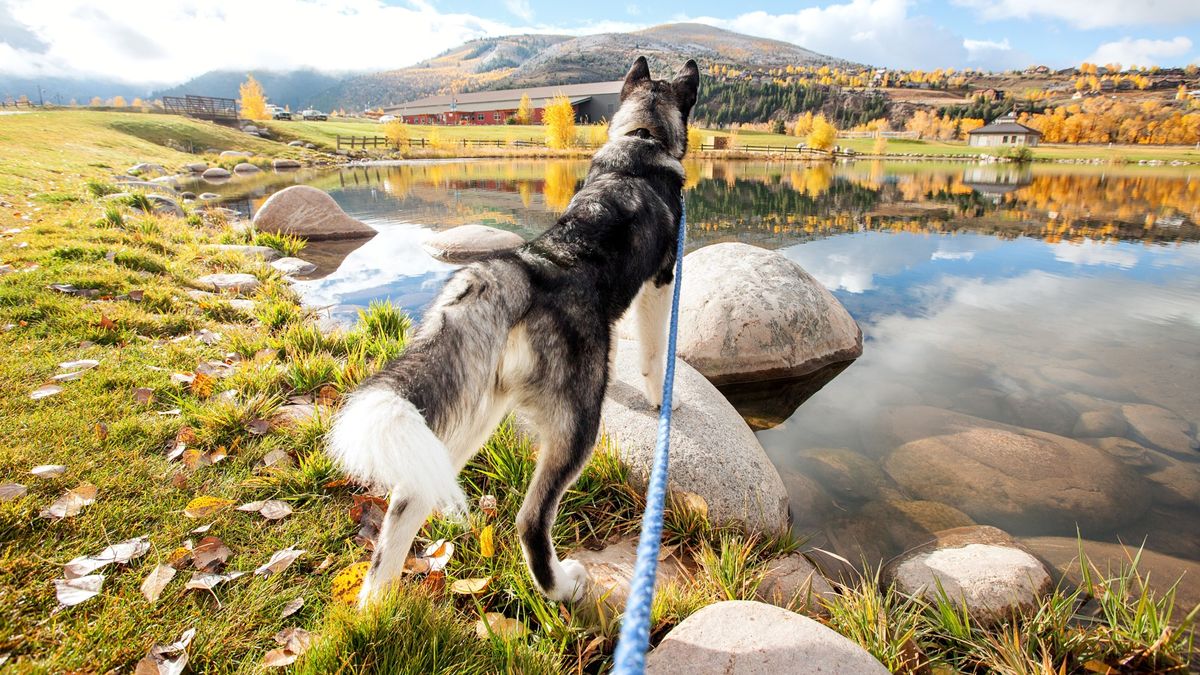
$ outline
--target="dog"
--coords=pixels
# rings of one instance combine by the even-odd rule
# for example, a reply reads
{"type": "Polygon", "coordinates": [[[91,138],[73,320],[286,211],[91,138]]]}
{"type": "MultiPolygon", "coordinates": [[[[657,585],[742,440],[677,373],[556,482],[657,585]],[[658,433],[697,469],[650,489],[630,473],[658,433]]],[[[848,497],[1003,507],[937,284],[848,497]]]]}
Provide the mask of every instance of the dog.
{"type": "Polygon", "coordinates": [[[655,406],[661,406],[667,332],[682,204],[688,116],[697,99],[700,72],[690,59],[672,81],[652,79],[646,59],[639,56],[626,75],[606,143],[594,154],[584,185],[552,228],[519,248],[476,262],[453,273],[420,324],[402,355],[365,380],[346,400],[327,437],[331,456],[358,482],[392,492],[358,602],[364,606],[401,575],[412,541],[433,510],[463,513],[467,506],[456,476],[501,423],[515,409],[531,422],[540,444],[536,467],[516,522],[525,561],[537,588],[550,599],[565,602],[581,599],[589,577],[580,562],[558,559],[550,537],[561,499],[590,459],[599,434],[601,409],[615,352],[614,324],[634,306],[641,345],[640,363],[647,399],[655,406]]]}

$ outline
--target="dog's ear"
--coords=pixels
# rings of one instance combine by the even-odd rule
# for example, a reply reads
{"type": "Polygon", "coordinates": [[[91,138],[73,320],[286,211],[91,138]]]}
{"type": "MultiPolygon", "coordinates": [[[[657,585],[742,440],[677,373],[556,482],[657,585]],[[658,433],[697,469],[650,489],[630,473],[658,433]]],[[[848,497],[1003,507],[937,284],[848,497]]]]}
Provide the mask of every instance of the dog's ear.
{"type": "Polygon", "coordinates": [[[639,83],[650,79],[650,73],[647,60],[644,56],[639,56],[635,61],[626,75],[619,99],[623,102],[632,91],[636,88],[639,83]]]}
{"type": "Polygon", "coordinates": [[[700,78],[697,63],[693,60],[689,59],[681,68],[672,83],[672,87],[681,112],[686,120],[697,99],[700,78]]]}

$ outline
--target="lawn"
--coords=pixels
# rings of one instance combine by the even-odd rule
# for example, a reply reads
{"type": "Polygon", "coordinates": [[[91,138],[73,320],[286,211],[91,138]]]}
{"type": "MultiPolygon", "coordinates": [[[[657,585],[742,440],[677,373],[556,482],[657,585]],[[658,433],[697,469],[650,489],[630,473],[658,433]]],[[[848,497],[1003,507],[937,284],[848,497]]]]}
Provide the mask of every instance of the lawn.
{"type": "MultiPolygon", "coordinates": [[[[245,241],[220,218],[188,208],[185,218],[154,216],[131,203],[103,201],[114,174],[145,160],[173,169],[198,158],[185,148],[247,149],[266,157],[306,152],[212,125],[157,114],[66,112],[0,117],[0,365],[0,667],[12,672],[130,672],[149,651],[196,629],[187,651],[193,673],[263,672],[265,658],[289,658],[275,638],[284,628],[312,631],[316,643],[295,668],[301,672],[600,672],[609,666],[618,623],[593,605],[569,606],[548,602],[532,590],[512,525],[533,466],[533,446],[509,427],[501,428],[464,472],[461,483],[478,508],[463,522],[433,518],[422,533],[423,541],[454,544],[443,570],[413,574],[385,603],[361,613],[346,603],[369,550],[381,501],[348,484],[322,451],[328,413],[300,421],[281,414],[283,406],[306,400],[336,408],[342,394],[404,347],[409,321],[390,306],[373,306],[351,332],[322,333],[279,273],[253,259],[211,249],[214,243],[245,241]],[[55,597],[69,563],[129,540],[140,555],[93,571],[104,578],[98,594],[63,608],[55,597]],[[198,276],[215,272],[248,272],[260,282],[249,309],[225,295],[196,295],[198,276]],[[480,618],[490,612],[518,622],[524,630],[478,638],[480,618]],[[71,513],[60,518],[40,515],[57,502],[71,513]],[[263,513],[233,507],[273,500],[263,513]],[[214,572],[247,572],[239,578],[204,576],[214,572]]],[[[1017,663],[1033,672],[1046,658],[1072,672],[1126,658],[1160,667],[1177,663],[1191,651],[1190,631],[1170,630],[1172,597],[1151,599],[1128,572],[1092,583],[1107,620],[1077,628],[1073,622],[1085,591],[1062,587],[1032,616],[992,630],[964,622],[952,603],[929,606],[880,589],[869,576],[829,602],[827,623],[860,643],[896,671],[915,672],[924,664],[950,670],[1017,663]]],[[[695,569],[691,578],[661,593],[654,608],[654,637],[710,601],[753,597],[771,562],[797,542],[749,537],[709,523],[702,513],[678,506],[667,517],[667,538],[695,569]]],[[[634,529],[644,501],[611,451],[602,447],[564,503],[555,538],[563,553],[634,529]]],[[[290,249],[298,244],[276,238],[258,242],[290,249]]]]}

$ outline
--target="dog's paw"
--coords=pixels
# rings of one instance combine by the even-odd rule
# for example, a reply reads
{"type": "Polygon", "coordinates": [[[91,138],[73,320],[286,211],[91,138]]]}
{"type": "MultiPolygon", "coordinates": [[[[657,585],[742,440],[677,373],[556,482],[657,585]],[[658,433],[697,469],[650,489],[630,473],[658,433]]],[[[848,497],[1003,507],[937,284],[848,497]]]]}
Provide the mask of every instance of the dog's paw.
{"type": "Polygon", "coordinates": [[[583,598],[586,592],[590,579],[585,566],[577,561],[568,559],[561,561],[557,571],[555,588],[546,590],[545,594],[549,599],[560,602],[577,602],[583,598]]]}

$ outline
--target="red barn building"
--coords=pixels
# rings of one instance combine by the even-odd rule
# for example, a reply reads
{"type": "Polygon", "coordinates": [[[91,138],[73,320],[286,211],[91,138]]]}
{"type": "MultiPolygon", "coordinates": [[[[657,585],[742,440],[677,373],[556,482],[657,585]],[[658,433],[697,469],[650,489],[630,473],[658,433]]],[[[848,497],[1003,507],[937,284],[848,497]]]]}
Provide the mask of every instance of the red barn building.
{"type": "Polygon", "coordinates": [[[622,81],[605,82],[477,92],[435,96],[385,108],[385,114],[393,115],[410,124],[467,125],[488,125],[503,124],[511,117],[515,116],[523,96],[529,96],[531,104],[531,123],[541,124],[544,109],[554,97],[561,94],[568,98],[575,110],[577,122],[588,123],[611,118],[618,106],[622,81]]]}

